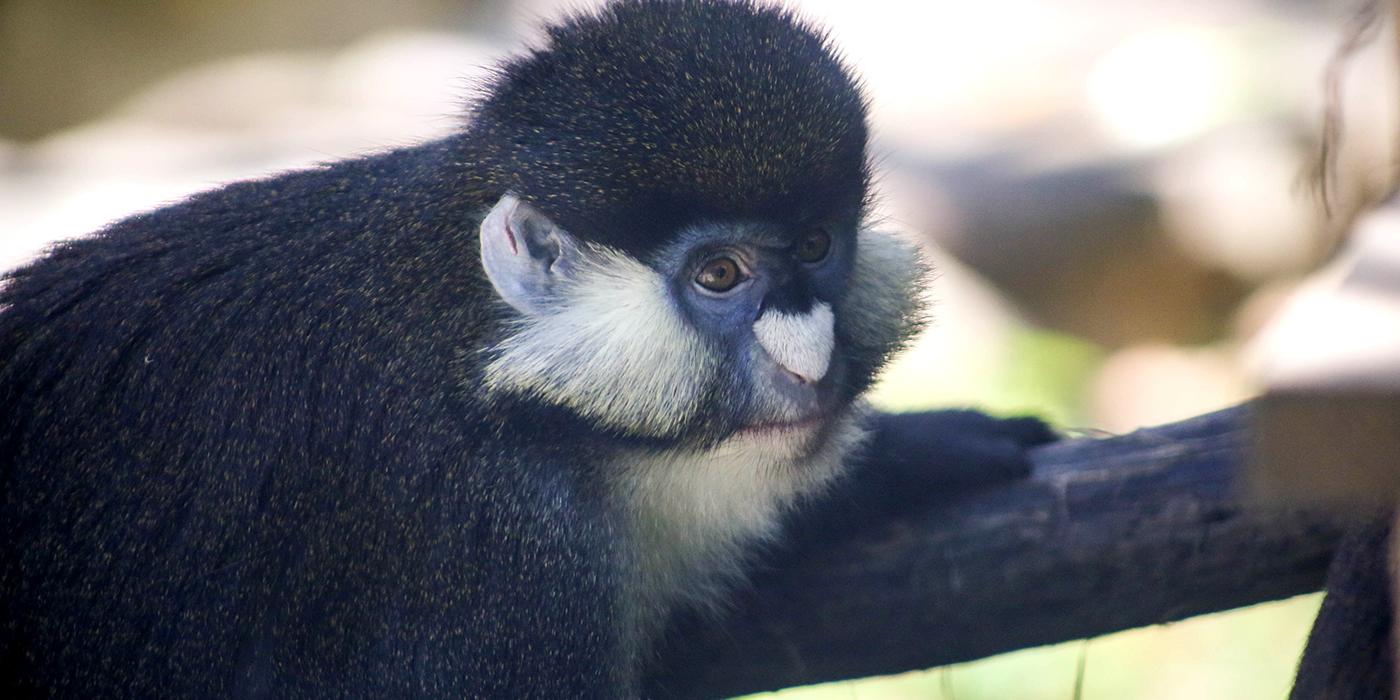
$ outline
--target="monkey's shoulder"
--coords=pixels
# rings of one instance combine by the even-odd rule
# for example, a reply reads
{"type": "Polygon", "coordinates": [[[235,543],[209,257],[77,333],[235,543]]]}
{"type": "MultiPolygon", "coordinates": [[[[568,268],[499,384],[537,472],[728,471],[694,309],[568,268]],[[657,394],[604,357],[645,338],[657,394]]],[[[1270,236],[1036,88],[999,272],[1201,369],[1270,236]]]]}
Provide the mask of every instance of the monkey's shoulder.
{"type": "MultiPolygon", "coordinates": [[[[468,217],[479,204],[458,174],[467,171],[453,159],[453,141],[448,139],[259,178],[230,183],[166,206],[125,218],[87,237],[62,242],[36,260],[8,274],[14,288],[39,278],[53,286],[59,277],[89,283],[94,278],[123,272],[148,279],[185,282],[209,274],[209,269],[235,269],[267,275],[305,273],[307,266],[343,265],[376,258],[388,268],[398,261],[385,255],[423,255],[413,247],[444,246],[448,237],[475,229],[468,217]]],[[[465,237],[464,250],[474,246],[473,234],[465,237]]]]}
{"type": "Polygon", "coordinates": [[[487,431],[472,423],[459,389],[473,356],[465,351],[492,321],[483,284],[471,263],[476,250],[469,198],[435,178],[449,162],[447,142],[435,143],[223,187],[161,209],[127,218],[90,237],[61,244],[43,257],[6,275],[0,295],[0,451],[43,451],[63,463],[69,448],[149,458],[230,460],[239,449],[268,459],[293,458],[296,450],[322,458],[354,451],[364,459],[384,433],[428,443],[418,427],[479,441],[487,431]],[[340,434],[343,444],[318,448],[308,436],[340,434]]]}
{"type": "Polygon", "coordinates": [[[459,319],[472,326],[470,300],[480,300],[486,290],[471,264],[475,252],[474,199],[450,181],[450,143],[443,141],[220,187],[172,205],[124,219],[88,237],[60,243],[42,257],[6,274],[0,292],[0,359],[21,351],[20,345],[103,345],[112,356],[149,349],[157,354],[203,352],[239,340],[256,343],[259,335],[289,345],[310,345],[341,340],[373,344],[373,336],[414,340],[427,328],[442,328],[459,319]]]}

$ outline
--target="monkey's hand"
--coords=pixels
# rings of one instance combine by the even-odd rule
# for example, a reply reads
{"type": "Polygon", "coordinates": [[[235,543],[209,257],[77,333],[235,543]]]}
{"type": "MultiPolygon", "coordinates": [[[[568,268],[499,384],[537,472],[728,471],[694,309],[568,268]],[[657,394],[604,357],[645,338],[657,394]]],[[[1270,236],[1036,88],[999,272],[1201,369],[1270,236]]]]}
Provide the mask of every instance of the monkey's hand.
{"type": "Polygon", "coordinates": [[[824,546],[855,531],[935,505],[939,501],[971,489],[1025,477],[1031,472],[1029,449],[1055,440],[1059,437],[1046,423],[1034,417],[997,418],[971,410],[945,410],[895,414],[881,413],[871,416],[872,438],[843,477],[829,491],[795,512],[789,527],[792,544],[800,550],[805,544],[824,546]]]}
{"type": "Polygon", "coordinates": [[[907,413],[879,413],[872,417],[873,436],[852,478],[886,483],[895,490],[891,495],[902,500],[913,498],[916,503],[927,499],[920,492],[955,491],[1023,477],[1030,473],[1029,448],[1054,441],[1059,437],[1045,422],[1033,417],[997,418],[972,410],[942,410],[907,413]]]}

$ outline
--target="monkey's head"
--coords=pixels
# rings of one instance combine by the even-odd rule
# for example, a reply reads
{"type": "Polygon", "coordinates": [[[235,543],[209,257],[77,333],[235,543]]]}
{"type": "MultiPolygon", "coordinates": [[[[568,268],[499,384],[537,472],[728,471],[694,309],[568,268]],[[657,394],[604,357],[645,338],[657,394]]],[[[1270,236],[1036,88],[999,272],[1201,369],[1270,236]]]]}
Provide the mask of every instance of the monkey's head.
{"type": "Polygon", "coordinates": [[[857,84],[824,37],[782,10],[746,2],[631,0],[551,28],[547,46],[506,64],[477,108],[466,140],[496,202],[480,225],[482,263],[500,298],[513,309],[508,334],[490,353],[485,378],[489,391],[565,407],[602,428],[644,438],[713,444],[733,437],[759,439],[811,435],[846,410],[917,324],[919,310],[912,291],[920,269],[917,253],[892,238],[863,229],[869,177],[865,101],[857,84]]]}

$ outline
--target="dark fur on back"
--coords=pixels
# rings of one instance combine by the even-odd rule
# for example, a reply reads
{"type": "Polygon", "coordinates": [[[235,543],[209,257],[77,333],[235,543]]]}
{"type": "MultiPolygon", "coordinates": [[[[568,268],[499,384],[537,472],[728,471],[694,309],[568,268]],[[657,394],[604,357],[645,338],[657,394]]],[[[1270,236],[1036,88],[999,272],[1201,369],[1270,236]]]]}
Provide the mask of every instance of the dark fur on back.
{"type": "Polygon", "coordinates": [[[797,21],[787,10],[746,2],[677,2],[670,0],[628,0],[551,28],[549,47],[508,63],[489,96],[478,105],[467,143],[495,184],[532,202],[573,234],[642,254],[684,225],[715,218],[748,217],[819,224],[861,206],[867,180],[865,100],[825,37],[797,21]]]}
{"type": "Polygon", "coordinates": [[[11,274],[0,302],[0,523],[7,544],[0,562],[0,686],[22,695],[178,697],[476,696],[530,692],[557,697],[623,686],[608,594],[612,534],[575,470],[528,430],[534,416],[490,415],[461,386],[468,352],[496,324],[477,265],[473,217],[483,204],[463,196],[447,143],[227,187],[117,224],[91,239],[64,244],[43,259],[11,274]],[[519,420],[509,437],[498,426],[519,420]],[[582,591],[559,600],[550,591],[582,591]]]}

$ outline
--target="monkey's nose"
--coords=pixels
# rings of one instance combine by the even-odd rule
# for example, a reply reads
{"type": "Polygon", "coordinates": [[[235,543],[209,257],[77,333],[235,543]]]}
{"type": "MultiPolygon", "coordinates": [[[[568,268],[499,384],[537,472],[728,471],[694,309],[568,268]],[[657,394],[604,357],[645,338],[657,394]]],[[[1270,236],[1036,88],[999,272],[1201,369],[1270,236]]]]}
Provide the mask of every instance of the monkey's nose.
{"type": "Polygon", "coordinates": [[[815,383],[821,380],[828,371],[834,344],[834,315],[829,305],[818,301],[807,313],[792,314],[772,309],[766,310],[753,325],[755,336],[760,345],[776,363],[803,383],[815,383]]]}

